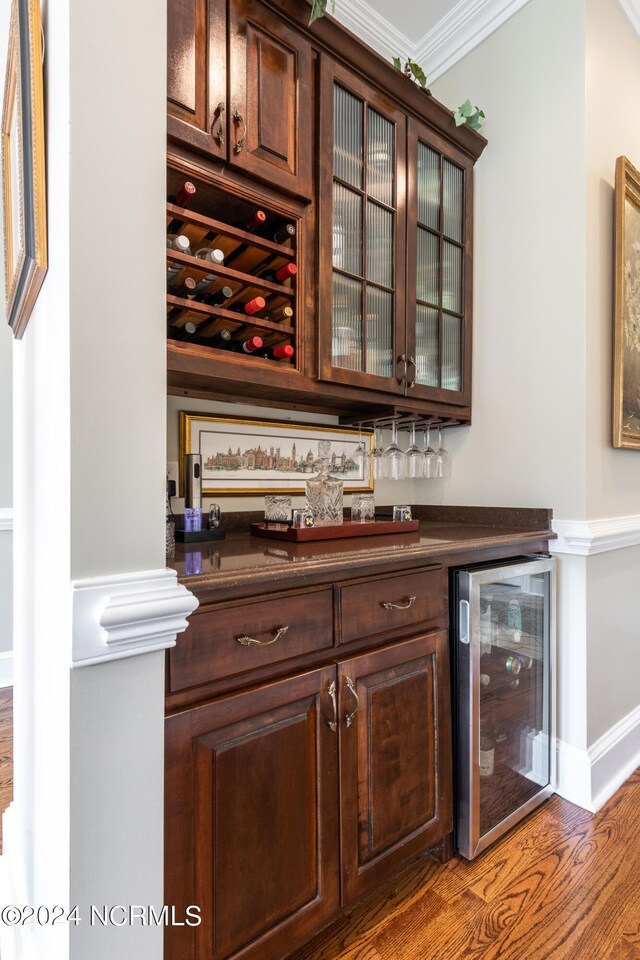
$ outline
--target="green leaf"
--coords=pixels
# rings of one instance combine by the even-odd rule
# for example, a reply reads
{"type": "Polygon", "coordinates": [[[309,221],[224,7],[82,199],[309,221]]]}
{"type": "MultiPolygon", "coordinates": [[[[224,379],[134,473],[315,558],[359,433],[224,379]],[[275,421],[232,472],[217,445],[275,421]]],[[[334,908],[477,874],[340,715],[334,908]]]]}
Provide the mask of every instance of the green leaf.
{"type": "Polygon", "coordinates": [[[410,59],[409,58],[408,62],[412,72],[414,76],[422,88],[426,88],[427,80],[426,74],[420,65],[410,59]]]}
{"type": "Polygon", "coordinates": [[[470,100],[468,98],[460,107],[459,109],[463,117],[468,118],[473,114],[474,110],[473,106],[470,100]]]}
{"type": "Polygon", "coordinates": [[[458,108],[454,113],[454,120],[457,127],[466,123],[466,119],[458,108]]]}
{"type": "Polygon", "coordinates": [[[312,7],[309,22],[310,25],[316,20],[320,18],[325,14],[328,0],[312,0],[312,7]]]}
{"type": "Polygon", "coordinates": [[[470,100],[466,100],[454,113],[454,120],[457,126],[465,124],[475,131],[479,130],[481,126],[480,120],[485,118],[484,111],[472,105],[470,100]]]}
{"type": "Polygon", "coordinates": [[[393,57],[392,60],[393,64],[397,69],[402,71],[402,67],[401,60],[399,57],[393,57]]]}

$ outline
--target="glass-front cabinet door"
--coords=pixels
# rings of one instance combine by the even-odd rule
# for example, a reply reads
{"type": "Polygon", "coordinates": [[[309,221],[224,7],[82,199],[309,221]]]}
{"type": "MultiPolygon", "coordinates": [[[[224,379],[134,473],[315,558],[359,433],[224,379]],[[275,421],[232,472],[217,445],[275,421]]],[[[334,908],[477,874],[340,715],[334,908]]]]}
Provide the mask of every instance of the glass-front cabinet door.
{"type": "Polygon", "coordinates": [[[320,379],[404,395],[400,358],[405,350],[405,174],[406,118],[389,100],[328,59],[323,60],[320,130],[333,132],[331,141],[321,145],[320,182],[320,379]]]}
{"type": "Polygon", "coordinates": [[[418,122],[411,120],[409,124],[407,162],[408,182],[407,303],[407,354],[409,358],[409,392],[413,395],[452,404],[469,404],[471,395],[471,358],[470,341],[472,266],[472,163],[418,122]]]}

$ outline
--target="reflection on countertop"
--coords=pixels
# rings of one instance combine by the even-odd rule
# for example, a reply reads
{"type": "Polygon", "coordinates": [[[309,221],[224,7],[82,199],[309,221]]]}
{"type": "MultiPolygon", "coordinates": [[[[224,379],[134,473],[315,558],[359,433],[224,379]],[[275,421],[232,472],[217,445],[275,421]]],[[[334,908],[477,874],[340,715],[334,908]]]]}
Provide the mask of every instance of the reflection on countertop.
{"type": "Polygon", "coordinates": [[[417,561],[447,554],[455,554],[513,545],[515,553],[519,544],[553,538],[550,511],[502,510],[498,508],[434,508],[434,519],[422,519],[419,532],[349,539],[294,543],[252,537],[248,532],[230,533],[224,541],[186,545],[177,543],[175,555],[166,564],[177,571],[179,579],[203,599],[213,591],[242,587],[249,582],[274,582],[275,588],[290,576],[300,577],[331,573],[335,570],[353,569],[355,576],[366,574],[368,568],[400,560],[417,561]],[[447,511],[456,518],[456,522],[449,521],[447,511]]]}

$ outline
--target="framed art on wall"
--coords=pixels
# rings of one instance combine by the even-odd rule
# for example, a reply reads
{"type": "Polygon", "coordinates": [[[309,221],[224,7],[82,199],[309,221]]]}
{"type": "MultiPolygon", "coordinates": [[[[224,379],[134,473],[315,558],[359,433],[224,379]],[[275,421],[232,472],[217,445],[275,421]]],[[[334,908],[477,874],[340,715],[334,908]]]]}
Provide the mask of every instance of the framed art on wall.
{"type": "Polygon", "coordinates": [[[318,444],[320,440],[329,440],[331,444],[331,475],[344,481],[344,492],[371,492],[373,488],[369,456],[373,443],[373,432],[336,427],[266,420],[224,418],[180,411],[179,430],[180,455],[179,474],[182,479],[185,453],[200,453],[202,457],[202,494],[208,496],[235,495],[304,494],[306,480],[318,473],[318,444]]]}
{"type": "Polygon", "coordinates": [[[40,0],[13,0],[12,4],[2,118],[2,191],[4,234],[5,284],[7,319],[16,338],[22,338],[47,269],[45,162],[42,35],[40,16],[40,0]]]}
{"type": "Polygon", "coordinates": [[[616,208],[615,227],[615,278],[613,368],[613,421],[612,440],[615,447],[640,449],[640,172],[624,157],[619,157],[616,163],[615,204],[616,208]]]}

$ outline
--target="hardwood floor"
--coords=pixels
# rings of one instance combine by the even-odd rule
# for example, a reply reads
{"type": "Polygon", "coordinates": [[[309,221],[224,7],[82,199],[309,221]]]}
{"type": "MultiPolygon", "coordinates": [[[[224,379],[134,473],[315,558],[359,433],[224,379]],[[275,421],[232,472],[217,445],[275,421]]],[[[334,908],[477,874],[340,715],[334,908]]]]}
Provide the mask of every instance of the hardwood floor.
{"type": "Polygon", "coordinates": [[[444,866],[425,856],[366,899],[307,946],[292,954],[292,960],[481,960],[640,960],[640,769],[635,772],[598,814],[592,815],[556,796],[472,864],[456,857],[444,866]]]}
{"type": "Polygon", "coordinates": [[[11,802],[13,795],[13,695],[12,688],[0,688],[0,851],[2,847],[2,826],[1,815],[11,802]]]}

